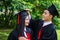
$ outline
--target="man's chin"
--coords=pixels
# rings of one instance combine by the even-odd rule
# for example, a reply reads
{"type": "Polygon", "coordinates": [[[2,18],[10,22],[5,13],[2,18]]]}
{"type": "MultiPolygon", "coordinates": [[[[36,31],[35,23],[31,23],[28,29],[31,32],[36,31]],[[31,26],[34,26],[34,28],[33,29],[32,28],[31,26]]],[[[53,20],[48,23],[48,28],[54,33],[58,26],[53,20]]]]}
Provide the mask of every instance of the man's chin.
{"type": "Polygon", "coordinates": [[[43,19],[41,20],[45,21],[47,20],[43,19]]]}
{"type": "Polygon", "coordinates": [[[44,20],[43,18],[42,20],[44,20]]]}

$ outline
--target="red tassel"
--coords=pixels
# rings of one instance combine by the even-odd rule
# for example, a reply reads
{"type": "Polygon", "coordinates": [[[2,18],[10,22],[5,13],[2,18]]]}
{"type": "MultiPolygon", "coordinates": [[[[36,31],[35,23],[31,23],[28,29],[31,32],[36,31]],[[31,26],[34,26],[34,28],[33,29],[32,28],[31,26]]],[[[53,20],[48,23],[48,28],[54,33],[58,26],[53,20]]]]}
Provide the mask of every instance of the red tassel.
{"type": "Polygon", "coordinates": [[[20,23],[20,14],[18,14],[18,26],[20,23]]]}

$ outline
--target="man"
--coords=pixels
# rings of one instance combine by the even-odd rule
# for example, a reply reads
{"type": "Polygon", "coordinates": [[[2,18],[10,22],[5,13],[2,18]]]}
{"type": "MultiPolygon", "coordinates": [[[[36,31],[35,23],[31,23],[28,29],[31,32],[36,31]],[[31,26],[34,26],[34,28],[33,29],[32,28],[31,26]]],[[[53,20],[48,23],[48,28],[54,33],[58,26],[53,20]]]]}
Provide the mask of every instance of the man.
{"type": "Polygon", "coordinates": [[[33,31],[34,32],[33,35],[33,40],[57,40],[57,35],[54,24],[53,24],[52,20],[56,15],[58,18],[58,12],[55,6],[52,4],[51,6],[44,10],[44,13],[42,15],[42,20],[31,20],[29,28],[30,27],[33,31]]]}
{"type": "MultiPolygon", "coordinates": [[[[45,10],[44,11],[43,15],[42,13],[42,17],[43,23],[42,21],[43,25],[39,26],[37,28],[37,32],[36,35],[37,33],[36,37],[37,36],[36,39],[37,40],[57,40],[57,36],[54,24],[53,25],[52,18],[54,18],[56,15],[58,18],[58,13],[56,8],[53,4],[45,10]]],[[[40,25],[40,23],[38,24],[40,25]]]]}

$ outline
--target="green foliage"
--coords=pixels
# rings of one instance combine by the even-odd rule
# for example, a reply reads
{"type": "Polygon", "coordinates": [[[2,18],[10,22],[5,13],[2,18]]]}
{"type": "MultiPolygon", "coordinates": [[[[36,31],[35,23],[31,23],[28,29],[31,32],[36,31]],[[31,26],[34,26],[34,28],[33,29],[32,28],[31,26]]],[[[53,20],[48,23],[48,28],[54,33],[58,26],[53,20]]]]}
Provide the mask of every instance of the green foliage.
{"type": "Polygon", "coordinates": [[[1,15],[0,16],[0,28],[14,28],[15,27],[17,22],[16,21],[17,17],[16,19],[16,16],[11,15],[11,14],[6,16],[3,14],[1,15]]]}
{"type": "MultiPolygon", "coordinates": [[[[43,17],[41,16],[44,10],[45,9],[51,5],[53,3],[56,7],[59,13],[60,14],[60,1],[58,0],[1,0],[0,3],[0,10],[2,13],[4,9],[5,9],[4,13],[5,11],[4,15],[0,15],[0,21],[1,25],[0,23],[1,28],[3,26],[10,27],[8,28],[15,26],[16,24],[16,19],[17,21],[15,14],[15,12],[13,12],[17,10],[17,12],[18,12],[27,8],[29,8],[31,13],[32,18],[35,19],[41,19],[43,17]],[[5,17],[5,21],[4,19],[5,17]],[[9,12],[8,13],[8,11],[9,11],[9,12]]],[[[60,20],[58,18],[54,18],[53,20],[55,25],[57,26],[60,26],[60,22],[59,24],[60,20]],[[57,20],[56,21],[56,19],[57,19],[57,20]]],[[[59,14],[59,18],[60,16],[59,14]]],[[[58,27],[58,28],[59,28],[60,27],[58,27]]]]}

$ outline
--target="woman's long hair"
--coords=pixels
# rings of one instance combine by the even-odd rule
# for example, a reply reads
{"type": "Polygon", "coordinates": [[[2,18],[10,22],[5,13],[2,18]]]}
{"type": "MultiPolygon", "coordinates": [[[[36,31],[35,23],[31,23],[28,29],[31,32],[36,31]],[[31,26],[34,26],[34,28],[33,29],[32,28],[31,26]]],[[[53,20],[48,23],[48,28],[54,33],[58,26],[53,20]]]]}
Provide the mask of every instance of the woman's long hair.
{"type": "Polygon", "coordinates": [[[25,19],[28,15],[27,11],[25,10],[22,11],[18,13],[19,15],[18,19],[19,17],[18,21],[19,25],[18,23],[16,29],[17,31],[19,36],[24,36],[24,29],[25,23],[25,19]]]}

